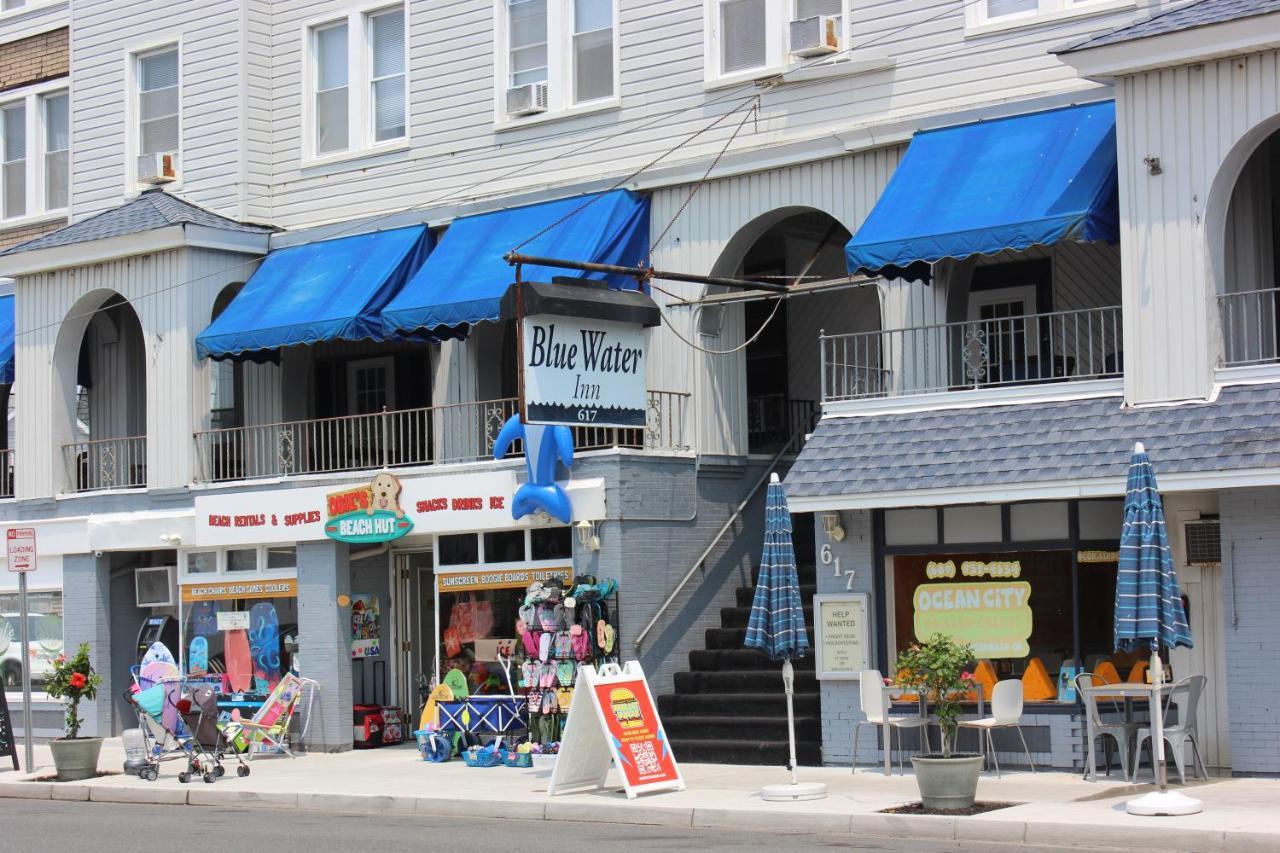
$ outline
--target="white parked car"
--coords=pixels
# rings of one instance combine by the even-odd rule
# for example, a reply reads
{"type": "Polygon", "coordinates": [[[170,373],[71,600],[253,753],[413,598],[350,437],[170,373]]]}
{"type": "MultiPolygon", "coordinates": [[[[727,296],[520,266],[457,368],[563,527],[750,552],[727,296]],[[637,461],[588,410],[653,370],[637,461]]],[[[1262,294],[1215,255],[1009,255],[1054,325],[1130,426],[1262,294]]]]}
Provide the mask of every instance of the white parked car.
{"type": "MultiPolygon", "coordinates": [[[[52,671],[52,663],[63,651],[63,628],[61,616],[46,614],[28,614],[28,646],[25,658],[30,665],[33,685],[43,683],[52,671]]],[[[16,613],[2,613],[0,617],[0,676],[5,690],[21,690],[22,669],[24,662],[20,640],[20,616],[16,613]]]]}

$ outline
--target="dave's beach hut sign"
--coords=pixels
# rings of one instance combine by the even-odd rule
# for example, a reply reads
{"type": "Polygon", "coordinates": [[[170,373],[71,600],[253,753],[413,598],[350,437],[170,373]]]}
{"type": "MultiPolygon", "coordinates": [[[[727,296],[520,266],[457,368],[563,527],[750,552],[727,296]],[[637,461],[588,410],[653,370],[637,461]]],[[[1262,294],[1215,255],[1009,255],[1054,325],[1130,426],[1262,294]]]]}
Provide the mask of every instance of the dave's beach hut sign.
{"type": "Polygon", "coordinates": [[[384,543],[403,537],[413,529],[413,522],[400,506],[401,484],[398,478],[386,471],[375,475],[370,483],[328,494],[326,498],[327,518],[323,529],[328,538],[350,543],[384,543]]]}
{"type": "Polygon", "coordinates": [[[534,424],[588,425],[627,427],[644,427],[647,413],[645,329],[661,322],[657,306],[644,292],[611,290],[596,282],[576,284],[520,284],[510,287],[503,302],[503,316],[519,319],[523,423],[534,424]]]}

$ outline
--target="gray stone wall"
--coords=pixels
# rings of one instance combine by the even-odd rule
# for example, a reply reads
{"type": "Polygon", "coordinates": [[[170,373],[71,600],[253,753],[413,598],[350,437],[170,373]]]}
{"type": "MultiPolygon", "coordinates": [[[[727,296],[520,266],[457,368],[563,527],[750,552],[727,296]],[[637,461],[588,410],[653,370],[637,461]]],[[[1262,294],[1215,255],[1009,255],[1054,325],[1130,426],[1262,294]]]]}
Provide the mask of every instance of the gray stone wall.
{"type": "Polygon", "coordinates": [[[1280,653],[1280,631],[1275,614],[1280,611],[1280,570],[1277,566],[1277,553],[1280,549],[1280,488],[1230,490],[1219,493],[1222,537],[1225,656],[1227,669],[1228,725],[1234,774],[1280,774],[1280,682],[1276,677],[1276,661],[1280,653]]]}
{"type": "Polygon", "coordinates": [[[82,702],[80,716],[86,721],[81,731],[82,735],[110,737],[115,733],[114,697],[129,686],[113,678],[110,614],[110,574],[108,557],[96,557],[92,554],[65,555],[63,562],[64,604],[64,645],[69,653],[75,653],[81,643],[90,643],[91,660],[103,679],[94,702],[82,702]]]}
{"type": "Polygon", "coordinates": [[[349,546],[343,543],[324,541],[298,544],[298,601],[301,674],[320,683],[322,687],[312,704],[311,719],[300,721],[308,729],[303,747],[310,751],[344,751],[352,748],[352,667],[350,661],[350,610],[338,606],[338,597],[351,594],[351,571],[349,561],[349,546]]]}

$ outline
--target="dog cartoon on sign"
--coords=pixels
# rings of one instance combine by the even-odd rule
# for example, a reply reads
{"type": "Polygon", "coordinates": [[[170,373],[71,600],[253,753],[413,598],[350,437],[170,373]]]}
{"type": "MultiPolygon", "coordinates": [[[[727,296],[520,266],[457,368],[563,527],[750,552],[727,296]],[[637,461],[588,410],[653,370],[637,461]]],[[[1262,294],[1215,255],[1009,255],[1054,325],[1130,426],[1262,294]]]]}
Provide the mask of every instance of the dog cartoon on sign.
{"type": "Polygon", "coordinates": [[[373,515],[377,510],[393,511],[397,518],[403,518],[405,514],[399,503],[399,499],[402,489],[402,485],[394,475],[387,473],[379,473],[372,479],[370,486],[372,500],[370,505],[366,511],[367,515],[373,515]]]}

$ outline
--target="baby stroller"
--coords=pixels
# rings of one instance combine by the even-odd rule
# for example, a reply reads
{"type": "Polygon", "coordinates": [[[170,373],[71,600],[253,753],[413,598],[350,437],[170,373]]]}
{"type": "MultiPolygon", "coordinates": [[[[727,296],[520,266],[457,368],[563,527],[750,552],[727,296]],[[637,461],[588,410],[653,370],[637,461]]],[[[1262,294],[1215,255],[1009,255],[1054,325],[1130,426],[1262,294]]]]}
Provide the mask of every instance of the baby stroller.
{"type": "Polygon", "coordinates": [[[210,686],[198,686],[188,690],[184,690],[175,704],[188,735],[180,739],[188,761],[187,770],[178,774],[178,781],[185,784],[194,776],[201,776],[206,783],[211,783],[226,773],[222,763],[224,756],[231,753],[238,762],[237,775],[241,777],[249,776],[250,770],[239,753],[232,749],[222,730],[217,726],[218,710],[215,691],[210,686]]]}

